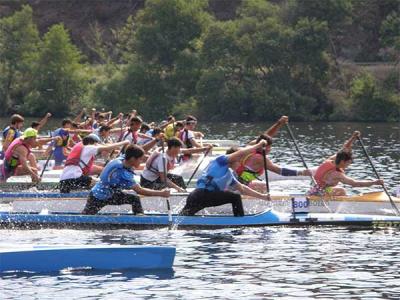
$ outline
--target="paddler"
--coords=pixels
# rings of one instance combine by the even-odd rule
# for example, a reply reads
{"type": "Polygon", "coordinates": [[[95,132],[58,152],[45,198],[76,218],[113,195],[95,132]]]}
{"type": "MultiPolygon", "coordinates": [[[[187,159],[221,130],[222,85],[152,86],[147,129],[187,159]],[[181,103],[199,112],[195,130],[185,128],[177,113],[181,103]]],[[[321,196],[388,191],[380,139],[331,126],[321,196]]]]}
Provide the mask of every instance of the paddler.
{"type": "Polygon", "coordinates": [[[139,196],[137,194],[148,196],[169,197],[171,192],[167,189],[157,191],[141,187],[134,179],[134,168],[138,168],[145,159],[145,151],[140,147],[136,145],[129,145],[125,150],[125,154],[123,158],[118,158],[110,162],[104,169],[100,176],[100,181],[92,188],[85,207],[82,213],[85,214],[95,214],[107,205],[116,205],[131,204],[133,214],[143,214],[143,210],[139,196]],[[132,189],[136,194],[123,193],[122,189],[132,189]]]}
{"type": "Polygon", "coordinates": [[[166,140],[170,139],[174,137],[179,137],[180,132],[184,129],[184,124],[182,121],[178,121],[168,125],[167,126],[164,131],[164,133],[166,140]]]}
{"type": "Polygon", "coordinates": [[[265,200],[270,200],[269,194],[260,193],[241,183],[237,180],[233,170],[239,165],[241,157],[267,145],[266,140],[261,140],[257,144],[236,151],[228,155],[222,155],[211,161],[197,182],[196,189],[190,193],[186,201],[186,204],[180,214],[190,216],[205,208],[223,205],[228,203],[232,204],[233,212],[234,216],[244,216],[243,203],[242,205],[241,194],[265,200]]]}
{"type": "Polygon", "coordinates": [[[54,131],[53,134],[54,137],[60,137],[59,142],[55,143],[54,148],[53,154],[55,162],[54,170],[55,169],[62,169],[63,164],[69,153],[69,148],[68,148],[70,136],[70,132],[72,125],[72,121],[69,119],[64,119],[62,122],[62,127],[59,128],[54,131]]]}
{"type": "MultiPolygon", "coordinates": [[[[264,160],[261,148],[257,149],[242,157],[238,166],[235,170],[239,181],[242,183],[260,191],[265,191],[266,187],[264,182],[258,178],[264,174],[264,160]]],[[[257,143],[261,140],[265,140],[267,142],[266,153],[267,155],[271,151],[272,141],[272,136],[276,135],[279,129],[288,122],[288,116],[282,116],[277,122],[255,140],[249,143],[249,145],[257,143]]],[[[288,167],[282,167],[274,163],[266,156],[267,169],[272,172],[284,176],[310,176],[310,171],[306,169],[300,170],[288,167]]]]}
{"type": "Polygon", "coordinates": [[[45,125],[50,117],[52,116],[51,113],[47,113],[40,121],[34,121],[31,123],[31,127],[39,132],[45,125]]]}
{"type": "MultiPolygon", "coordinates": [[[[194,116],[190,115],[188,116],[187,116],[184,123],[184,127],[179,133],[179,139],[182,141],[184,148],[190,149],[193,148],[203,148],[203,145],[197,142],[196,140],[196,136],[203,136],[202,133],[198,132],[194,132],[194,130],[197,124],[197,120],[194,116]]],[[[181,157],[181,158],[184,162],[185,161],[189,160],[192,156],[191,154],[186,154],[181,157]]]]}
{"type": "Polygon", "coordinates": [[[35,147],[39,144],[43,144],[51,141],[55,141],[59,139],[58,137],[37,139],[38,134],[36,130],[32,128],[27,128],[24,132],[22,136],[16,139],[11,143],[7,149],[3,163],[0,167],[0,181],[6,181],[10,177],[14,176],[29,175],[31,176],[33,182],[39,182],[40,178],[38,174],[38,168],[35,156],[31,153],[31,149],[35,147]]]}
{"type": "Polygon", "coordinates": [[[100,138],[94,134],[90,134],[73,147],[66,160],[64,168],[60,178],[60,193],[68,193],[72,190],[82,188],[89,188],[94,184],[94,179],[88,175],[98,173],[102,171],[103,167],[94,164],[95,156],[104,151],[110,151],[129,144],[129,142],[125,141],[113,144],[103,145],[96,145],[101,142],[100,138]]]}
{"type": "Polygon", "coordinates": [[[130,119],[129,128],[122,136],[122,140],[128,140],[132,145],[138,144],[139,138],[147,138],[151,140],[140,146],[146,151],[147,151],[154,147],[159,141],[159,139],[154,138],[150,136],[148,136],[139,132],[142,124],[143,122],[141,118],[137,116],[135,116],[130,119]]]}
{"type": "Polygon", "coordinates": [[[338,183],[346,184],[355,187],[369,187],[373,185],[383,185],[384,181],[380,179],[374,180],[356,180],[345,175],[345,171],[353,161],[352,150],[352,145],[354,142],[360,135],[360,131],[355,131],[352,135],[349,140],[346,141],[342,149],[328,159],[317,168],[314,178],[317,184],[308,192],[312,195],[319,195],[342,196],[346,196],[346,190],[342,187],[337,187],[338,183]]]}
{"type": "Polygon", "coordinates": [[[3,137],[2,146],[2,153],[0,154],[0,158],[2,158],[10,144],[16,139],[21,136],[21,130],[24,124],[24,119],[21,115],[17,114],[15,114],[11,116],[10,125],[5,128],[2,133],[3,137]]]}
{"type": "Polygon", "coordinates": [[[167,142],[167,149],[165,154],[158,151],[154,151],[148,159],[146,163],[145,168],[142,173],[140,182],[141,186],[152,189],[159,190],[165,187],[165,183],[164,168],[167,172],[167,186],[176,190],[180,192],[185,192],[186,186],[182,177],[181,176],[169,173],[174,167],[178,157],[181,152],[182,143],[179,139],[175,138],[170,138],[167,142]],[[166,165],[167,166],[163,165],[165,160],[166,165]]]}

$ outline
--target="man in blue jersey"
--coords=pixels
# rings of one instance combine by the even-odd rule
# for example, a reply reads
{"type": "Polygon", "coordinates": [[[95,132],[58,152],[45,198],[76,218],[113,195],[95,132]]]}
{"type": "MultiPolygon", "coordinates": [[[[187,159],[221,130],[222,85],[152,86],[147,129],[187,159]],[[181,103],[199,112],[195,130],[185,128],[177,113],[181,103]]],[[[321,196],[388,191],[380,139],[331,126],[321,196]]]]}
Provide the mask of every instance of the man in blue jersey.
{"type": "MultiPolygon", "coordinates": [[[[10,125],[5,128],[2,133],[3,137],[2,146],[2,153],[5,153],[9,145],[16,139],[22,135],[21,130],[24,124],[24,119],[21,115],[17,114],[15,114],[11,116],[11,120],[10,125]]],[[[3,156],[0,152],[0,159],[3,156]]]]}
{"type": "Polygon", "coordinates": [[[226,204],[232,204],[233,212],[235,216],[243,216],[244,212],[241,198],[241,194],[265,200],[270,200],[269,193],[265,194],[258,192],[239,182],[236,178],[233,170],[240,164],[240,159],[255,150],[267,146],[266,140],[262,140],[255,145],[241,149],[230,154],[218,156],[215,160],[211,161],[197,182],[196,189],[190,193],[186,201],[186,205],[179,214],[183,215],[192,216],[204,208],[218,206],[226,204]]]}
{"type": "Polygon", "coordinates": [[[138,168],[145,159],[145,152],[141,147],[134,145],[129,145],[125,150],[124,157],[113,160],[106,166],[100,176],[100,181],[92,188],[85,207],[82,213],[85,214],[95,214],[107,205],[116,205],[131,204],[133,214],[143,214],[143,210],[139,196],[137,194],[148,196],[169,197],[170,193],[169,189],[165,189],[157,191],[141,187],[134,179],[134,168],[138,168]],[[125,193],[121,190],[132,189],[136,194],[125,193]]]}

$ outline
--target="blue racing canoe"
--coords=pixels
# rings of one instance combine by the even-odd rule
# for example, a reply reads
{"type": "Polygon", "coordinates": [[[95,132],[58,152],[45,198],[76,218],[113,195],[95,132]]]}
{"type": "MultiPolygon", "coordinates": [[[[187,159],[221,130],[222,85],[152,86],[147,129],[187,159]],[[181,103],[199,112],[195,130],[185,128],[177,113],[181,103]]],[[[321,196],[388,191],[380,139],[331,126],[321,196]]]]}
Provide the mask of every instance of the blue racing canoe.
{"type": "Polygon", "coordinates": [[[212,215],[186,216],[172,215],[172,222],[169,222],[167,214],[149,214],[140,216],[136,216],[131,214],[108,214],[86,215],[70,213],[54,213],[50,214],[30,213],[0,212],[0,227],[25,227],[29,228],[36,227],[77,228],[87,227],[96,228],[134,228],[141,229],[147,227],[162,227],[173,226],[177,228],[218,228],[252,226],[268,226],[291,225],[299,226],[328,225],[389,226],[400,226],[400,217],[379,215],[345,214],[319,213],[303,213],[294,215],[290,213],[279,213],[272,210],[267,210],[262,213],[237,217],[226,215],[212,215]]]}
{"type": "Polygon", "coordinates": [[[172,267],[176,252],[174,247],[142,246],[106,246],[103,245],[99,246],[47,246],[17,249],[4,250],[0,250],[0,272],[15,271],[48,272],[57,271],[68,268],[87,268],[103,270],[110,270],[133,269],[138,270],[161,269],[170,269],[172,267]]]}

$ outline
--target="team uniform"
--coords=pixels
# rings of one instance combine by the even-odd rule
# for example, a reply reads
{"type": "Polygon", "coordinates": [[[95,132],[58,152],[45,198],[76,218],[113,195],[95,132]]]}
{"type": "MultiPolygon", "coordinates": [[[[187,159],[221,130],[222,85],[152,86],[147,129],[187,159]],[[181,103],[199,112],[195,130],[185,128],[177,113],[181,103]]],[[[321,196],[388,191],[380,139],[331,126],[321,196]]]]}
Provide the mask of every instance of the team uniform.
{"type": "Polygon", "coordinates": [[[204,208],[218,206],[230,203],[232,205],[234,216],[244,216],[243,203],[242,205],[241,195],[232,191],[239,182],[236,178],[233,170],[229,168],[228,156],[224,155],[221,155],[211,162],[203,172],[200,178],[198,179],[196,189],[192,192],[191,192],[186,201],[186,205],[181,212],[181,215],[193,215],[204,208]]]}
{"type": "Polygon", "coordinates": [[[93,179],[89,175],[93,166],[95,157],[98,151],[97,147],[92,145],[88,145],[84,146],[81,141],[73,147],[65,162],[65,166],[61,175],[60,180],[60,193],[69,193],[72,189],[83,188],[89,188],[93,179]]]}
{"type": "Polygon", "coordinates": [[[70,136],[69,131],[66,130],[62,128],[59,128],[53,132],[53,137],[59,136],[62,140],[59,142],[55,142],[53,155],[55,162],[55,166],[62,166],[68,155],[68,148],[67,148],[70,136]]]}
{"type": "Polygon", "coordinates": [[[20,138],[22,137],[19,137],[16,139],[10,144],[5,153],[3,163],[0,167],[0,180],[6,181],[9,178],[15,175],[15,172],[17,168],[20,164],[19,158],[14,156],[13,155],[14,149],[19,146],[23,146],[27,149],[28,153],[26,157],[28,160],[28,157],[31,152],[31,150],[29,146],[25,144],[23,139],[20,138]]]}
{"type": "MultiPolygon", "coordinates": [[[[7,142],[10,145],[13,141],[21,136],[21,134],[20,130],[17,129],[10,126],[9,126],[5,128],[2,133],[3,139],[3,144],[7,142]]],[[[1,151],[0,152],[0,159],[4,159],[5,152],[1,151]]],[[[6,148],[5,151],[7,150],[6,148]]]]}
{"type": "Polygon", "coordinates": [[[313,187],[311,189],[308,193],[311,195],[323,195],[328,194],[332,192],[332,185],[331,187],[326,179],[326,175],[331,172],[335,171],[337,172],[344,173],[344,170],[337,168],[336,164],[332,161],[331,160],[327,160],[317,168],[314,178],[317,184],[313,187]]]}
{"type": "MultiPolygon", "coordinates": [[[[194,147],[192,141],[195,137],[194,138],[194,133],[191,131],[186,129],[182,129],[179,134],[179,138],[182,142],[184,147],[185,148],[189,149],[194,147]]],[[[190,154],[186,154],[181,157],[182,161],[186,161],[190,159],[193,156],[190,154]]]]}
{"type": "MultiPolygon", "coordinates": [[[[168,156],[167,153],[162,153],[154,151],[147,161],[145,167],[141,176],[140,185],[143,187],[152,189],[156,190],[160,190],[166,187],[164,182],[161,181],[160,174],[164,172],[165,167],[166,167],[167,173],[174,168],[175,164],[175,158],[168,156]],[[166,163],[166,166],[164,164],[164,159],[166,163]]],[[[178,175],[172,174],[167,174],[167,177],[173,182],[179,186],[185,189],[186,186],[182,177],[178,175]]]]}
{"type": "Polygon", "coordinates": [[[106,166],[100,176],[100,180],[92,189],[90,193],[85,207],[82,213],[85,214],[95,214],[107,205],[113,205],[132,204],[132,212],[135,214],[142,214],[143,210],[139,196],[135,194],[127,194],[122,192],[123,189],[131,189],[137,184],[134,178],[135,172],[130,168],[126,168],[123,164],[123,159],[115,159],[106,166]]]}

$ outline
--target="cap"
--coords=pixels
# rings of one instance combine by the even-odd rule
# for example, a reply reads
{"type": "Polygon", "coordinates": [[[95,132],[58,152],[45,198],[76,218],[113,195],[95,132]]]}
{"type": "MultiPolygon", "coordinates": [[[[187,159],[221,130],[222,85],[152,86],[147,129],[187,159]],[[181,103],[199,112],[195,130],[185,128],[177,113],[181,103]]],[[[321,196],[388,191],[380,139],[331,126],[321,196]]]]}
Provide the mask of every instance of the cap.
{"type": "Polygon", "coordinates": [[[29,127],[31,128],[28,128],[23,132],[22,139],[32,138],[36,138],[38,134],[37,130],[33,128],[29,127]]]}
{"type": "Polygon", "coordinates": [[[96,134],[92,133],[90,134],[86,137],[91,138],[96,142],[99,143],[101,143],[101,140],[100,139],[96,134]]]}

